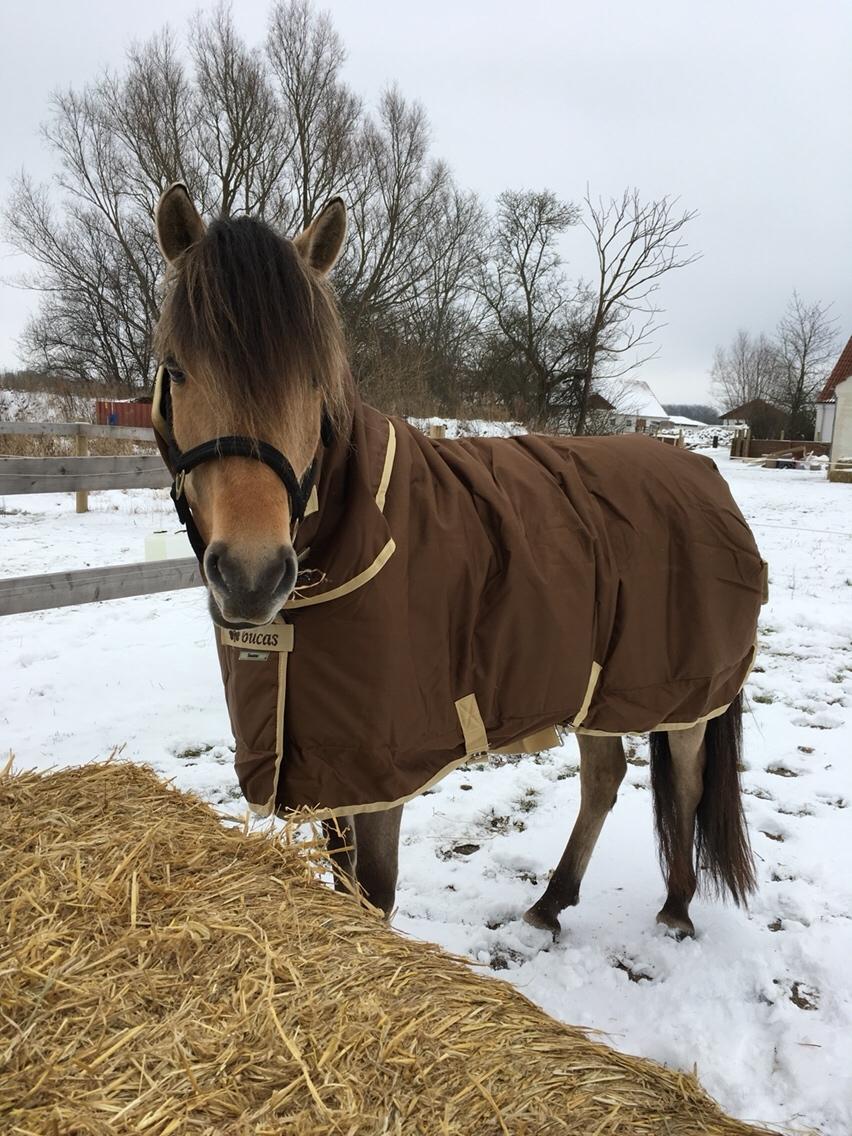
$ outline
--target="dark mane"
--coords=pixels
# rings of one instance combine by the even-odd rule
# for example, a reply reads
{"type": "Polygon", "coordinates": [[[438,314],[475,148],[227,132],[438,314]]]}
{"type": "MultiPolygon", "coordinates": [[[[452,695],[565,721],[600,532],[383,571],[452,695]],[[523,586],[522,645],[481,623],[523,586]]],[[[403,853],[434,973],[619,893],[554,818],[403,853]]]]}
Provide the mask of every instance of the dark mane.
{"type": "Polygon", "coordinates": [[[202,377],[224,423],[231,409],[260,436],[263,421],[281,412],[296,383],[322,388],[329,413],[338,421],[346,415],[344,338],[332,293],[324,278],[306,266],[293,244],[259,219],[240,217],[219,219],[210,224],[201,240],[191,246],[175,265],[155,335],[155,348],[160,358],[174,357],[183,369],[202,377]]]}

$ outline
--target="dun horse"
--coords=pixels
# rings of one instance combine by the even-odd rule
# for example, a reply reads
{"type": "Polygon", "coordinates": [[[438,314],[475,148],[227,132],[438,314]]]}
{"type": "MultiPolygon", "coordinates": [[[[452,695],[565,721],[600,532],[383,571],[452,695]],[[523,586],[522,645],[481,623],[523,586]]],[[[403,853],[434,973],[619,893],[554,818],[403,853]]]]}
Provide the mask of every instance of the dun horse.
{"type": "Polygon", "coordinates": [[[308,805],[325,817],[333,853],[374,904],[389,914],[394,904],[402,804],[461,762],[496,751],[533,752],[555,742],[556,728],[576,731],[581,755],[579,816],[547,888],[524,918],[557,936],[561,910],[575,904],[597,838],[626,771],[621,735],[649,731],[656,824],[668,895],[656,919],[678,936],[695,933],[689,914],[698,860],[710,885],[743,903],[755,882],[738,781],[742,687],[753,659],[757,616],[765,585],[765,565],[723,479],[709,460],[641,437],[433,440],[363,404],[349,375],[342,330],[327,277],[342,247],[346,225],[344,204],[336,198],[291,242],[254,218],[220,219],[206,227],[182,185],[176,183],[160,199],[155,226],[167,267],[167,287],[155,340],[160,359],[153,417],[161,450],[175,478],[172,494],[203,569],[237,749],[236,770],[249,805],[264,814],[308,805]]]}

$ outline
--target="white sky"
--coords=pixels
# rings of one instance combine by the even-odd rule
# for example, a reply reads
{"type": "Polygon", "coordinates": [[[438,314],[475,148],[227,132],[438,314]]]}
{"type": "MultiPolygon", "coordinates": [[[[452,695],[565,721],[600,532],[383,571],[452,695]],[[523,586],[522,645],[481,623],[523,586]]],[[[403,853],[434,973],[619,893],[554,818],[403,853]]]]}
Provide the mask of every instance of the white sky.
{"type": "MultiPolygon", "coordinates": [[[[348,48],[347,80],[370,103],[390,80],[426,106],[433,126],[435,154],[449,160],[459,181],[491,201],[502,188],[547,188],[578,201],[589,183],[593,193],[614,194],[634,184],[647,196],[675,194],[701,214],[691,226],[690,245],[703,259],[665,282],[661,296],[667,325],[655,338],[661,354],[640,373],[663,402],[705,399],[713,350],[740,327],[771,332],[795,287],[805,298],[833,302],[841,340],[852,334],[852,7],[848,0],[691,0],[614,0],[608,3],[435,0],[418,6],[385,0],[333,0],[325,4],[348,48]]],[[[37,133],[52,89],[93,79],[104,65],[119,67],[128,42],[148,36],[168,21],[181,31],[197,0],[152,0],[127,6],[111,0],[2,0],[0,27],[0,193],[6,197],[10,178],[23,166],[42,179],[51,175],[51,160],[37,133]]],[[[19,365],[15,341],[36,301],[7,283],[24,266],[4,249],[0,262],[0,369],[19,365]]],[[[238,0],[234,19],[251,43],[262,41],[269,7],[265,0],[238,0]]],[[[575,269],[588,264],[587,236],[578,229],[566,241],[565,252],[575,269]]]]}

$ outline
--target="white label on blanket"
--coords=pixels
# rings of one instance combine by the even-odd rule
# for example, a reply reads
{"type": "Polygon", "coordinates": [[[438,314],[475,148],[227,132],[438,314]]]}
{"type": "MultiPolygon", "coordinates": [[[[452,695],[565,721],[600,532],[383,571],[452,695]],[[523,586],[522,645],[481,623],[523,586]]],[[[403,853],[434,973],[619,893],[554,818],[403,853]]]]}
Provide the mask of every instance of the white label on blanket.
{"type": "Polygon", "coordinates": [[[284,623],[280,623],[242,629],[220,628],[221,642],[225,645],[253,652],[290,652],[293,648],[293,625],[284,623]]]}

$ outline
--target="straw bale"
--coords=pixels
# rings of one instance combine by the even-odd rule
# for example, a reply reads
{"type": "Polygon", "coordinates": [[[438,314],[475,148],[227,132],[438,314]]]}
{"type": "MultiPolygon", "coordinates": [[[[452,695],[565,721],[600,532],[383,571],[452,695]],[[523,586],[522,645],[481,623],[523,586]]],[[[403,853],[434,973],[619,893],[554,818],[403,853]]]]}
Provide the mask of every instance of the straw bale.
{"type": "Polygon", "coordinates": [[[114,762],[41,775],[2,775],[0,788],[0,1131],[18,1136],[99,1136],[110,1133],[322,1136],[543,1134],[644,1136],[754,1133],[758,1130],[723,1116],[691,1076],[618,1053],[551,1019],[502,981],[482,976],[438,949],[388,930],[376,914],[316,880],[322,864],[318,847],[226,826],[202,801],[164,785],[150,770],[114,762]]]}

